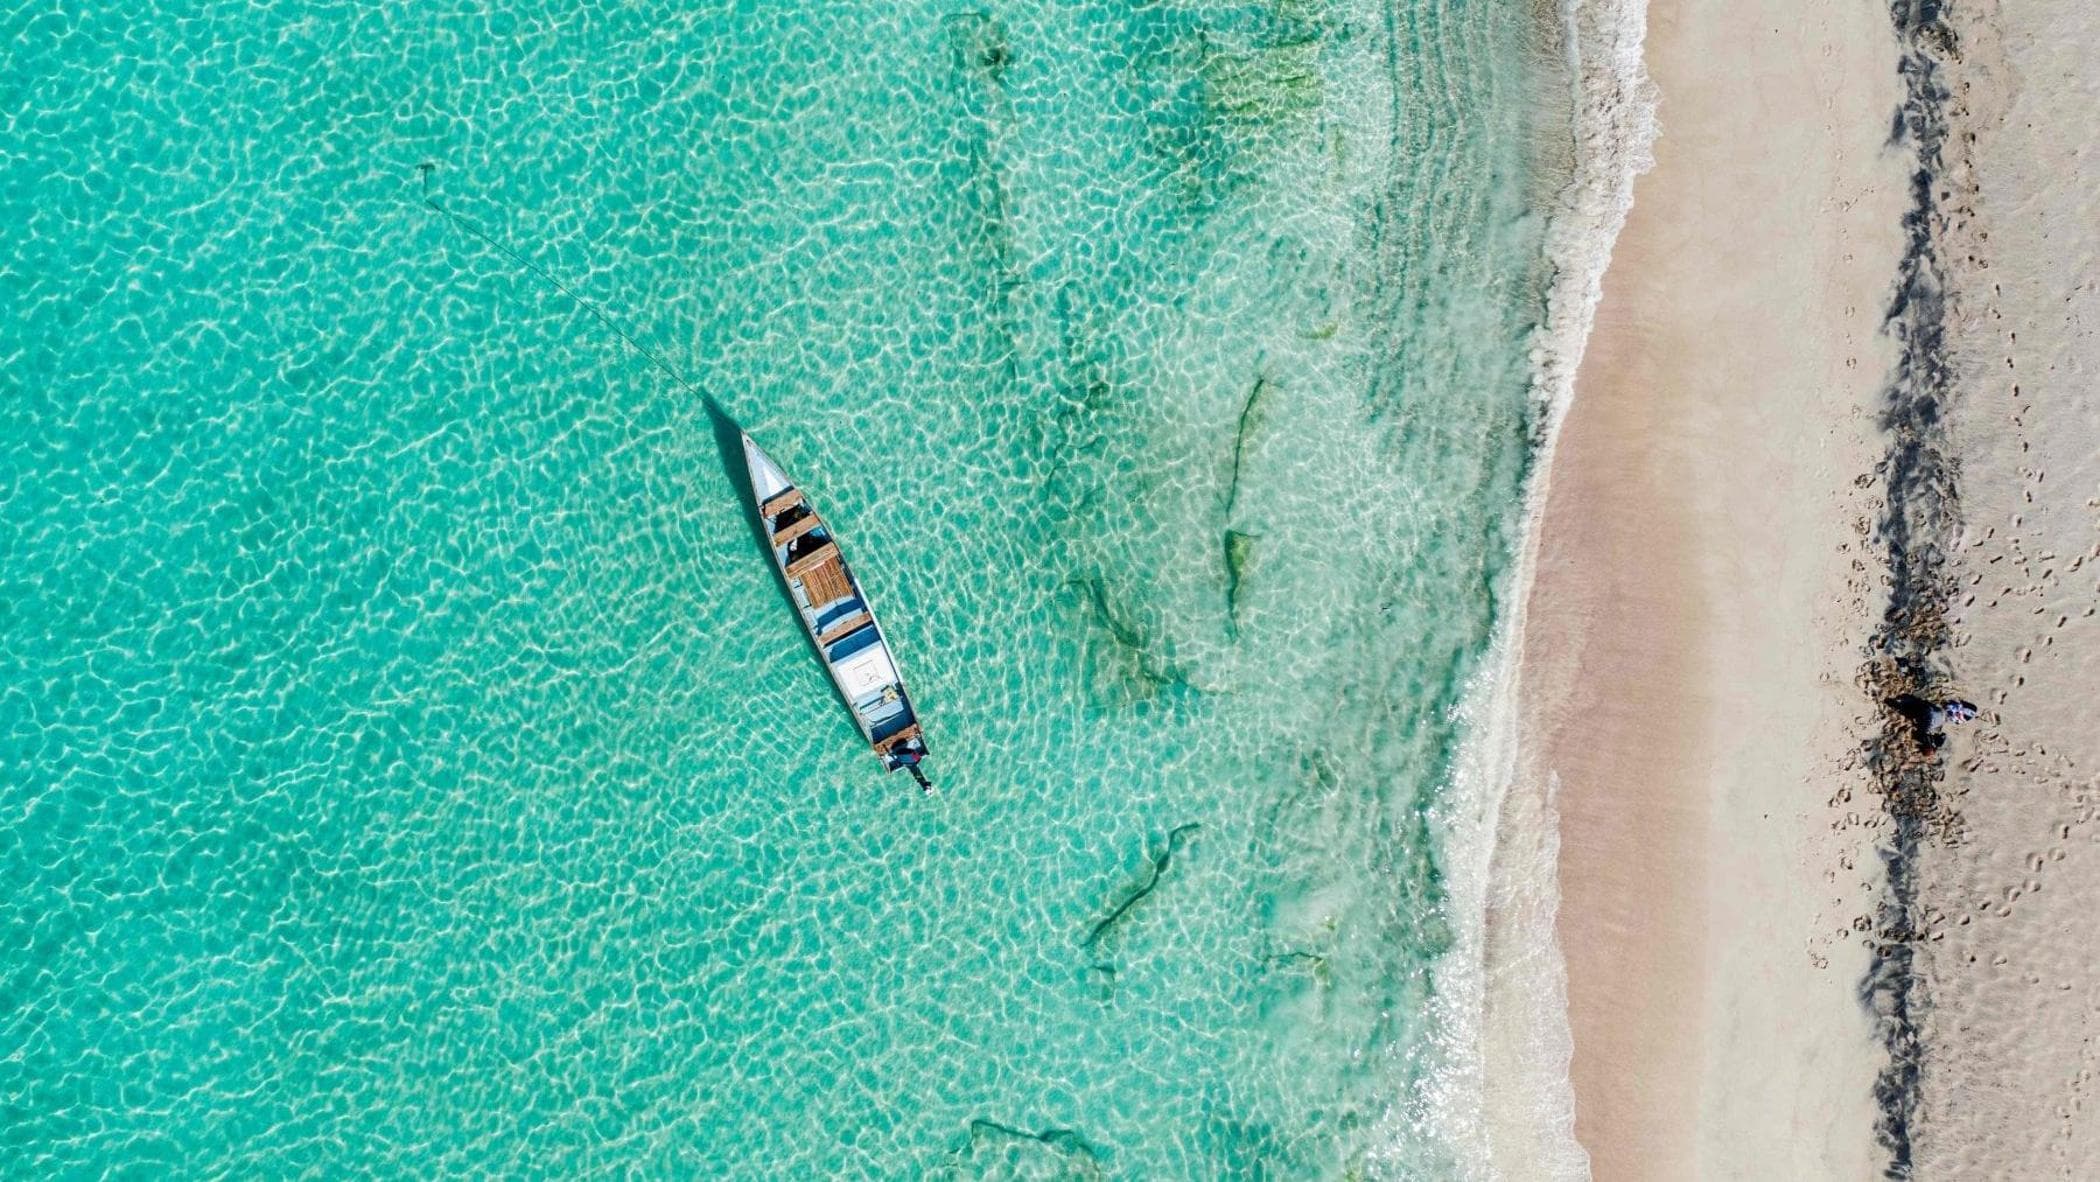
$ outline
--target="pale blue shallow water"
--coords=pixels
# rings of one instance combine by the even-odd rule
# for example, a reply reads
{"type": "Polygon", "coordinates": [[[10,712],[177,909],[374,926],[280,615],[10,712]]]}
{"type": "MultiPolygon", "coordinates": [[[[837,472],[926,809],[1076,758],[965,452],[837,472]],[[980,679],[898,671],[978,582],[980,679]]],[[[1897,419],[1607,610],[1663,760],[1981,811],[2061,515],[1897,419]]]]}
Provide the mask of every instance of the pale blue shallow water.
{"type": "Polygon", "coordinates": [[[1457,701],[1490,636],[1527,453],[1525,334],[1540,302],[1539,225],[1527,213],[1526,4],[854,3],[811,5],[170,4],[10,7],[0,33],[0,715],[0,1170],[10,1174],[675,1174],[717,1177],[1435,1178],[1462,1165],[1424,1116],[1438,1070],[1429,969],[1451,938],[1427,808],[1449,780],[1457,701]],[[697,390],[708,390],[814,492],[883,614],[929,731],[936,797],[879,773],[812,661],[749,535],[697,390]],[[592,302],[692,384],[672,379],[519,258],[592,302]]]}

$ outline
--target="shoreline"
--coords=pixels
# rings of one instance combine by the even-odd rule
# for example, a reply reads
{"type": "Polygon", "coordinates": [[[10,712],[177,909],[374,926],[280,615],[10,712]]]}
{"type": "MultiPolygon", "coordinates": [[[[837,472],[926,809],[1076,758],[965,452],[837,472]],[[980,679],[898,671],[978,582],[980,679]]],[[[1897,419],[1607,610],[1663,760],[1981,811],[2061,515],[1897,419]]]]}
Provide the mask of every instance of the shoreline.
{"type": "Polygon", "coordinates": [[[1545,72],[1566,88],[1539,101],[1563,107],[1567,140],[1541,144],[1541,159],[1564,158],[1565,180],[1540,198],[1551,210],[1543,254],[1552,274],[1531,352],[1535,407],[1533,467],[1519,511],[1520,529],[1496,637],[1460,704],[1466,723],[1449,802],[1435,808],[1446,854],[1447,888],[1461,922],[1457,944],[1436,969],[1438,1023],[1449,1073],[1433,1091],[1427,1115],[1449,1145],[1471,1147],[1481,1159],[1469,1178],[1588,1179],[1588,1158],[1574,1137],[1564,972],[1553,934],[1559,894],[1554,878],[1559,844],[1550,799],[1518,790],[1525,616],[1537,565],[1539,529],[1553,456],[1601,298],[1604,276],[1633,200],[1635,178],[1652,166],[1656,102],[1643,51],[1648,0],[1606,0],[1564,6],[1540,26],[1541,42],[1558,45],[1557,68],[1545,72]]]}
{"type": "MultiPolygon", "coordinates": [[[[1662,136],[1611,256],[1575,396],[1544,446],[1509,642],[1517,744],[1496,827],[1487,954],[1489,1079],[1504,1079],[1514,1052],[1495,1035],[1526,1007],[1504,976],[1538,951],[1521,947],[1542,906],[1520,884],[1544,850],[1559,896],[1542,902],[1564,960],[1573,1134],[1596,1178],[1675,1178],[1716,1173],[1849,1177],[1877,1171],[1871,1086],[1884,1060],[1858,993],[1869,951],[1852,937],[1881,891],[1872,853],[1877,823],[1850,805],[1862,717],[1851,679],[1878,604],[1859,544],[1870,509],[1857,482],[1880,458],[1871,415],[1895,356],[1879,325],[1901,252],[1902,175],[1884,144],[1896,94],[1895,45],[1883,12],[1832,12],[1784,31],[1711,0],[1653,0],[1646,61],[1661,95],[1662,136]]],[[[1524,1161],[1524,1134],[1494,1126],[1518,1105],[1505,1081],[1487,1090],[1496,1164],[1524,1161]]]]}

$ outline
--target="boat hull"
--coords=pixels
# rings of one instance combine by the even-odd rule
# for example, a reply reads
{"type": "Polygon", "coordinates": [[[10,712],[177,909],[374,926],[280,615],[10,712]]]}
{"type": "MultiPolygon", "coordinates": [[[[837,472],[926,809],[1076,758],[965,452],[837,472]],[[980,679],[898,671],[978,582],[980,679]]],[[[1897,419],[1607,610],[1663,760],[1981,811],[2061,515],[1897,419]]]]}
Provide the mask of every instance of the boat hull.
{"type": "Polygon", "coordinates": [[[829,527],[798,485],[746,434],[742,440],[754,504],[777,569],[786,584],[798,618],[865,740],[888,770],[908,769],[924,784],[918,765],[926,753],[924,736],[887,638],[829,527]]]}

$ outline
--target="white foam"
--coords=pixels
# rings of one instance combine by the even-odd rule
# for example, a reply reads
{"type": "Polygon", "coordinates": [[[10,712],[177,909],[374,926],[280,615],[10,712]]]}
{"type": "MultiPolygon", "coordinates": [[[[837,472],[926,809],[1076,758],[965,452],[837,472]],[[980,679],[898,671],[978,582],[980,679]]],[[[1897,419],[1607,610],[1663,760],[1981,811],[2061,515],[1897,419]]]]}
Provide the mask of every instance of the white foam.
{"type": "Polygon", "coordinates": [[[1468,689],[1459,716],[1466,737],[1452,782],[1435,809],[1454,943],[1438,967],[1435,1024],[1444,1055],[1421,1114],[1456,1152],[1466,1178],[1587,1179],[1589,1159],[1574,1137],[1564,962],[1556,939],[1558,831],[1553,782],[1522,784],[1519,664],[1528,598],[1536,563],[1537,529],[1551,476],[1553,453],[1602,293],[1602,278],[1632,202],[1633,179],[1652,165],[1656,96],[1643,64],[1646,0],[1562,0],[1561,46],[1572,91],[1573,168],[1556,199],[1544,246],[1552,272],[1545,320],[1533,338],[1531,360],[1541,422],[1535,461],[1524,504],[1525,530],[1503,599],[1510,605],[1488,658],[1468,689]]]}
{"type": "MultiPolygon", "coordinates": [[[[1632,204],[1634,179],[1653,165],[1652,146],[1658,130],[1656,93],[1642,60],[1647,0],[1560,0],[1566,65],[1573,83],[1575,158],[1573,174],[1559,195],[1547,234],[1546,251],[1555,274],[1548,293],[1546,319],[1535,339],[1531,355],[1536,393],[1551,414],[1536,472],[1545,475],[1560,419],[1573,399],[1575,377],[1585,351],[1611,253],[1632,204]]],[[[1544,480],[1535,478],[1531,509],[1542,499],[1544,480]]]]}

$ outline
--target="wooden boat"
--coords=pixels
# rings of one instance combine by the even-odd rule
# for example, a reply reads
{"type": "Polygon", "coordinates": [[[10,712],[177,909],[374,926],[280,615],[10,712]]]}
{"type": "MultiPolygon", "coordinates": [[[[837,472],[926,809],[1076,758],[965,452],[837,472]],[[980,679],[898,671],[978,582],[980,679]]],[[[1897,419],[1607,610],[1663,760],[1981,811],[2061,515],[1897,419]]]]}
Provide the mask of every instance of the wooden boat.
{"type": "Polygon", "coordinates": [[[783,470],[745,433],[742,442],[755,505],[801,621],[858,726],[887,771],[908,770],[923,790],[931,787],[918,765],[926,753],[923,734],[888,644],[828,525],[783,470]]]}

